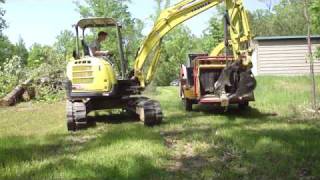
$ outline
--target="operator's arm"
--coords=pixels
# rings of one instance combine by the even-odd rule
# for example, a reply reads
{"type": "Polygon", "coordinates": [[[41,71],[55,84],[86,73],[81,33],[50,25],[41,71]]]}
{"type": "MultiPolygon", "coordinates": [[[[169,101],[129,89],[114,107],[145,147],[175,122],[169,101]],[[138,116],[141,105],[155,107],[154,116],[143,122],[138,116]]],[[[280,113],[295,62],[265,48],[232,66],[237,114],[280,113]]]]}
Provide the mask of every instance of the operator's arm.
{"type": "Polygon", "coordinates": [[[91,50],[93,56],[105,56],[110,55],[112,54],[108,51],[104,51],[98,50],[97,49],[96,47],[92,47],[91,50]]]}
{"type": "Polygon", "coordinates": [[[96,41],[94,42],[90,45],[90,49],[92,54],[92,56],[104,56],[111,55],[113,54],[109,51],[101,51],[100,48],[101,50],[99,42],[96,41]]]}

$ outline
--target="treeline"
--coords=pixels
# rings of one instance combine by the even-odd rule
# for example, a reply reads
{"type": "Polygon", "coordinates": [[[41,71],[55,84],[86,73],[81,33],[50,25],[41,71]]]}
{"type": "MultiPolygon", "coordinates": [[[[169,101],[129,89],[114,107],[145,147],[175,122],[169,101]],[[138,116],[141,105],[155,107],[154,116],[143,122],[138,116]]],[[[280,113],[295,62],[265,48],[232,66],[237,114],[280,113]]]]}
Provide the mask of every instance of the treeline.
{"type": "MultiPolygon", "coordinates": [[[[64,77],[65,67],[67,60],[71,58],[74,49],[75,35],[69,30],[62,31],[58,36],[55,43],[50,46],[38,44],[34,44],[31,48],[27,48],[21,37],[18,43],[14,44],[2,33],[3,29],[7,28],[7,24],[4,18],[5,10],[0,7],[0,97],[6,93],[19,83],[23,81],[28,77],[39,77],[37,79],[41,94],[37,98],[46,100],[55,98],[62,88],[61,84],[64,77]]],[[[209,52],[223,39],[223,26],[222,17],[225,9],[220,5],[216,14],[214,14],[208,23],[208,28],[205,29],[200,37],[194,36],[189,28],[183,25],[176,28],[165,37],[162,48],[161,60],[155,78],[154,83],[158,85],[168,85],[172,80],[177,79],[180,65],[185,62],[187,53],[196,52],[200,53],[209,52]]],[[[258,36],[299,35],[307,35],[306,21],[304,17],[304,5],[301,0],[281,0],[276,4],[272,4],[270,0],[262,0],[266,5],[267,9],[259,9],[249,13],[253,34],[258,36]]],[[[132,67],[134,58],[140,44],[144,37],[142,33],[145,24],[142,20],[134,18],[127,8],[131,0],[84,0],[84,3],[76,2],[77,9],[82,17],[113,17],[122,23],[124,32],[123,33],[125,45],[125,53],[132,67]]],[[[320,34],[320,0],[313,0],[309,2],[308,7],[312,21],[312,30],[313,34],[320,34]]],[[[117,46],[116,36],[114,31],[110,30],[108,40],[103,46],[103,48],[116,52],[117,46]]],[[[157,5],[155,10],[155,14],[151,15],[150,21],[155,20],[161,10],[167,7],[171,4],[170,0],[155,0],[157,5]]],[[[96,32],[93,31],[90,38],[91,40],[96,32]]],[[[0,1],[0,4],[5,3],[0,1]]]]}

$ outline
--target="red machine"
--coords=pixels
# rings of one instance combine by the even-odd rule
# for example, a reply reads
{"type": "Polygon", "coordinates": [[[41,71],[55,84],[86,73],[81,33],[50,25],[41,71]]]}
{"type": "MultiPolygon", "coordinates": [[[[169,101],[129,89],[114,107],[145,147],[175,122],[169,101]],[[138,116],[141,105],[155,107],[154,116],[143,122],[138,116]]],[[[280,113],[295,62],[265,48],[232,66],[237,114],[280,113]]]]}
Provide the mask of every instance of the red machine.
{"type": "Polygon", "coordinates": [[[253,89],[255,88],[256,82],[252,74],[250,69],[241,69],[241,59],[246,57],[240,57],[240,59],[236,60],[231,56],[209,56],[206,54],[189,54],[189,59],[187,65],[182,65],[180,73],[180,96],[184,101],[186,110],[191,112],[193,104],[217,104],[226,107],[230,104],[238,104],[241,109],[248,106],[250,101],[254,101],[253,89]]]}

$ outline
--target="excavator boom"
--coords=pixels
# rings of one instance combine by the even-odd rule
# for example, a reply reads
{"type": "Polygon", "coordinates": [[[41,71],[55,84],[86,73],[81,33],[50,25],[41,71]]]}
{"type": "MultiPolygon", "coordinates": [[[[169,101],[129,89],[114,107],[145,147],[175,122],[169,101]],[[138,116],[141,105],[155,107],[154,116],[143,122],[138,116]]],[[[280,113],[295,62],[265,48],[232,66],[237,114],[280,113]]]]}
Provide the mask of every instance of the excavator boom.
{"type": "MultiPolygon", "coordinates": [[[[160,14],[151,31],[142,44],[135,60],[134,71],[134,75],[140,83],[140,85],[143,89],[148,83],[150,83],[154,75],[156,68],[156,66],[159,60],[161,48],[161,40],[168,32],[180,24],[193,17],[199,14],[224,2],[230,18],[230,26],[229,30],[230,34],[230,39],[228,43],[232,48],[233,54],[236,59],[242,54],[247,54],[248,58],[245,64],[249,65],[251,60],[251,54],[252,50],[249,49],[247,44],[243,50],[242,43],[248,44],[251,39],[251,35],[247,15],[244,9],[242,0],[185,0],[165,10],[160,14]],[[153,57],[148,57],[153,53],[153,57]],[[145,62],[150,60],[150,64],[145,62]],[[147,63],[150,66],[145,67],[147,63]]],[[[225,43],[221,43],[211,54],[218,55],[225,47],[225,43]]]]}

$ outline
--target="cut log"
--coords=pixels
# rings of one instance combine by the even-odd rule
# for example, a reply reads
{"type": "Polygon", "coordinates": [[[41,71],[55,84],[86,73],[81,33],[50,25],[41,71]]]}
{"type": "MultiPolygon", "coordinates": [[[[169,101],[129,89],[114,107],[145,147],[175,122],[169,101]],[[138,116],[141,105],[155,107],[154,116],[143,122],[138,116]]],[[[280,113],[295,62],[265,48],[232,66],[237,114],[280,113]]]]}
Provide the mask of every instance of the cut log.
{"type": "Polygon", "coordinates": [[[18,101],[21,97],[25,91],[27,86],[32,82],[32,79],[28,79],[23,83],[17,86],[8,94],[2,99],[0,101],[0,106],[14,106],[18,101]]]}
{"type": "Polygon", "coordinates": [[[35,87],[29,86],[25,89],[25,92],[23,94],[21,99],[23,100],[21,101],[27,102],[35,98],[36,92],[35,87]]]}

